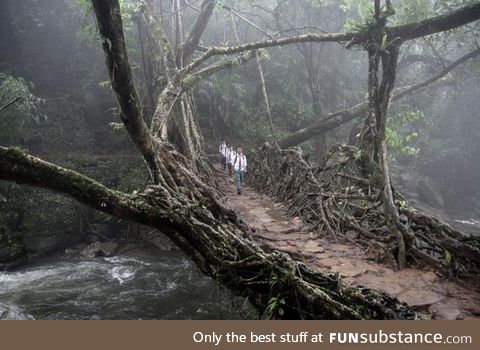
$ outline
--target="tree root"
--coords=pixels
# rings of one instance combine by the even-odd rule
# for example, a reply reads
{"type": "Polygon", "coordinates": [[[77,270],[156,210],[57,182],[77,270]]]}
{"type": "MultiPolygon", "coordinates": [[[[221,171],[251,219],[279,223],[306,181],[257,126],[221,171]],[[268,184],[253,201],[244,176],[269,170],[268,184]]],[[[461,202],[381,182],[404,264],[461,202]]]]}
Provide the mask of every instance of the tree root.
{"type": "Polygon", "coordinates": [[[394,222],[387,221],[384,209],[384,199],[382,182],[372,176],[366,179],[361,170],[363,156],[356,147],[343,145],[334,147],[328,151],[318,165],[309,164],[299,148],[281,149],[267,143],[250,156],[251,164],[247,179],[254,188],[277,198],[287,204],[287,214],[291,216],[299,216],[314,230],[335,240],[353,241],[368,248],[375,247],[375,253],[386,262],[398,268],[404,267],[399,262],[399,254],[404,254],[406,265],[427,266],[446,276],[461,278],[476,272],[480,266],[480,239],[454,229],[438,219],[422,213],[411,207],[399,193],[393,190],[391,211],[398,214],[394,222]],[[355,238],[346,235],[353,231],[355,238]],[[392,224],[396,230],[392,230],[392,224]]]}
{"type": "Polygon", "coordinates": [[[222,204],[213,189],[201,181],[182,160],[183,156],[166,144],[159,144],[158,162],[163,165],[159,174],[159,184],[149,186],[140,194],[130,194],[112,190],[91,179],[71,170],[63,168],[28,155],[18,149],[0,148],[0,179],[48,189],[70,196],[83,204],[119,218],[131,220],[158,229],[168,237],[188,256],[192,259],[205,274],[214,278],[237,294],[246,297],[262,314],[267,313],[269,317],[297,319],[407,319],[417,318],[416,313],[405,304],[385,294],[359,287],[343,286],[338,276],[310,270],[304,265],[293,260],[286,254],[277,252],[267,253],[257,244],[245,237],[252,234],[251,229],[237,217],[236,213],[222,204]],[[273,308],[272,300],[284,300],[273,308]]]}

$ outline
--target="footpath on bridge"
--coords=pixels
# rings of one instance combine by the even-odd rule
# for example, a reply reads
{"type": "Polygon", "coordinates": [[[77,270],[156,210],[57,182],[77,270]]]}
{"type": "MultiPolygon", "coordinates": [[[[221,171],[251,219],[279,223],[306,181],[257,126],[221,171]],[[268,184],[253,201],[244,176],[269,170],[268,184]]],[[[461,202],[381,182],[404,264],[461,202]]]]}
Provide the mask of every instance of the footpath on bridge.
{"type": "Polygon", "coordinates": [[[286,209],[283,204],[267,196],[258,193],[247,185],[242,189],[242,195],[237,195],[234,179],[217,164],[214,169],[224,195],[224,200],[228,206],[237,211],[245,222],[256,229],[253,238],[267,251],[276,250],[287,253],[294,259],[300,261],[313,268],[340,274],[343,283],[350,285],[361,285],[387,293],[407,303],[421,313],[430,315],[436,319],[480,319],[480,289],[478,284],[468,280],[466,285],[460,285],[456,282],[447,280],[432,271],[408,268],[396,273],[388,267],[377,262],[374,254],[361,247],[349,244],[331,242],[323,238],[318,238],[318,234],[309,230],[299,217],[290,218],[285,215],[286,209]]]}

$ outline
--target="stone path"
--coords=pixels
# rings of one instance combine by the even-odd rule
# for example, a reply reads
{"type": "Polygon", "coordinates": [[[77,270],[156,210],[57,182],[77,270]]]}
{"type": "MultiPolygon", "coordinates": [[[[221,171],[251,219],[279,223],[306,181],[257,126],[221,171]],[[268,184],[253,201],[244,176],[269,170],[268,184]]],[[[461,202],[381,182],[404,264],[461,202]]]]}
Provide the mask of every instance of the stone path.
{"type": "Polygon", "coordinates": [[[342,276],[344,283],[352,285],[362,285],[388,293],[407,303],[421,313],[430,315],[436,319],[465,319],[480,318],[480,282],[469,281],[468,286],[461,286],[454,282],[446,280],[431,271],[408,268],[396,273],[384,265],[375,262],[375,257],[370,255],[362,248],[357,246],[330,242],[324,239],[316,238],[314,233],[308,231],[299,218],[289,218],[285,216],[285,209],[284,205],[267,196],[259,194],[247,186],[243,190],[242,196],[237,195],[233,178],[216,167],[216,171],[228,205],[237,211],[243,219],[256,229],[255,239],[259,241],[267,251],[273,249],[288,253],[293,258],[303,262],[310,267],[338,273],[342,276]]]}

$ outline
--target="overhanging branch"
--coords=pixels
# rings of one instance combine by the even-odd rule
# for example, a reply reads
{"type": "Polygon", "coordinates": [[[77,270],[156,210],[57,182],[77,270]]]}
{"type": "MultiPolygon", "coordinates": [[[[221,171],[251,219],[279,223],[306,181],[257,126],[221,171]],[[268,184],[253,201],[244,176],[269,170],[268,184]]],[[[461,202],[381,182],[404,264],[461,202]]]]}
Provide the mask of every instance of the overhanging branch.
{"type": "Polygon", "coordinates": [[[6,109],[11,105],[12,105],[21,99],[23,98],[21,96],[17,96],[19,97],[16,97],[4,105],[5,106],[0,107],[0,112],[1,112],[6,109]]]}
{"type": "Polygon", "coordinates": [[[480,19],[480,1],[475,4],[469,5],[455,11],[418,22],[411,23],[400,26],[389,28],[389,30],[393,37],[399,37],[405,40],[410,40],[453,29],[458,27],[480,19]]]}
{"type": "MultiPolygon", "coordinates": [[[[256,49],[265,48],[303,42],[348,42],[348,47],[365,44],[368,37],[365,32],[348,32],[346,33],[332,33],[314,34],[310,33],[297,36],[282,38],[275,38],[267,40],[244,44],[232,47],[211,47],[202,55],[193,61],[183,69],[182,73],[188,74],[200,66],[203,62],[216,55],[228,55],[256,49]]],[[[390,32],[393,37],[397,37],[405,41],[414,39],[455,28],[480,19],[480,2],[443,15],[430,18],[419,22],[415,22],[400,26],[385,29],[390,32]]]]}
{"type": "Polygon", "coordinates": [[[136,215],[138,215],[139,210],[131,197],[127,194],[112,190],[94,180],[72,170],[67,169],[42,160],[38,158],[31,156],[16,148],[12,148],[0,147],[0,179],[51,190],[70,196],[81,203],[108,214],[128,219],[132,219],[136,215]]]}
{"type": "Polygon", "coordinates": [[[224,69],[229,69],[243,64],[249,61],[255,57],[255,51],[249,51],[251,52],[244,53],[236,57],[230,58],[226,58],[207,67],[203,69],[191,74],[187,76],[183,79],[183,85],[190,88],[200,80],[212,75],[217,72],[224,69]]]}
{"type": "MultiPolygon", "coordinates": [[[[278,142],[280,147],[286,148],[295,146],[315,136],[336,128],[356,118],[363,116],[367,112],[368,106],[368,102],[364,101],[346,109],[333,112],[324,116],[320,116],[318,121],[307,127],[299,130],[285,137],[278,142]]],[[[438,80],[466,61],[479,55],[480,55],[480,49],[477,49],[463,56],[452,63],[435,76],[413,85],[402,89],[392,96],[391,101],[395,101],[423,88],[438,80]]]]}
{"type": "Polygon", "coordinates": [[[244,44],[232,47],[211,47],[201,56],[194,60],[181,71],[183,74],[189,74],[207,60],[212,57],[218,55],[229,55],[257,49],[286,45],[301,42],[345,42],[350,40],[354,37],[355,33],[331,33],[329,34],[306,34],[294,37],[280,38],[276,38],[268,40],[244,44]]]}
{"type": "Polygon", "coordinates": [[[182,56],[185,63],[193,53],[198,45],[207,25],[212,15],[215,4],[215,0],[204,0],[201,6],[201,9],[191,30],[187,39],[181,48],[179,52],[182,56]]]}

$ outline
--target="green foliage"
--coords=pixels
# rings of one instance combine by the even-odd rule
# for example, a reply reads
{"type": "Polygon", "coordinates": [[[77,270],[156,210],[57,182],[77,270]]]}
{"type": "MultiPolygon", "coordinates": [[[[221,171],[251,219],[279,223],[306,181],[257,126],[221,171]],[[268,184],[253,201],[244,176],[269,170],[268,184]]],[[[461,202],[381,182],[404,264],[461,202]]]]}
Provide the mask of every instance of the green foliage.
{"type": "Polygon", "coordinates": [[[284,315],[285,299],[284,299],[279,296],[274,297],[270,298],[266,308],[265,311],[270,319],[276,318],[280,318],[284,315]]]}
{"type": "Polygon", "coordinates": [[[110,122],[108,125],[113,129],[118,131],[121,130],[125,130],[125,127],[123,123],[114,122],[110,122]]]}
{"type": "Polygon", "coordinates": [[[346,31],[357,32],[362,31],[369,27],[372,24],[374,11],[373,6],[373,2],[370,0],[343,0],[340,5],[340,9],[344,11],[345,13],[349,13],[352,17],[347,18],[344,27],[346,31]]]}
{"type": "Polygon", "coordinates": [[[354,11],[363,20],[370,16],[373,12],[373,1],[369,0],[343,0],[340,5],[340,9],[346,12],[354,11]]]}
{"type": "Polygon", "coordinates": [[[447,250],[445,250],[444,253],[444,258],[446,265],[450,266],[452,263],[452,259],[453,261],[451,253],[447,250]]]}
{"type": "Polygon", "coordinates": [[[402,112],[397,114],[394,118],[390,118],[387,120],[386,139],[389,152],[389,157],[393,158],[398,155],[403,154],[403,155],[416,156],[420,150],[412,145],[412,143],[419,135],[415,132],[401,132],[407,125],[420,120],[424,118],[423,112],[417,111],[413,112],[402,112]]]}
{"type": "Polygon", "coordinates": [[[98,85],[99,87],[104,88],[111,88],[111,82],[110,80],[106,80],[106,81],[99,82],[98,85]]]}
{"type": "Polygon", "coordinates": [[[92,9],[92,1],[90,0],[76,0],[76,3],[86,12],[90,12],[92,9]]]}
{"type": "Polygon", "coordinates": [[[135,0],[120,0],[119,5],[120,3],[120,7],[121,13],[123,18],[131,18],[132,16],[137,14],[143,11],[145,5],[143,1],[135,0]]]}
{"type": "MultiPolygon", "coordinates": [[[[461,7],[474,3],[476,0],[436,0],[432,1],[422,0],[406,0],[394,3],[395,16],[393,18],[393,25],[399,25],[412,22],[416,22],[448,12],[452,11],[461,7]]],[[[345,30],[350,31],[360,31],[366,29],[373,21],[373,0],[343,0],[339,7],[344,11],[354,17],[346,19],[345,30]]],[[[386,10],[382,7],[382,11],[386,10]]]]}
{"type": "MultiPolygon", "coordinates": [[[[422,0],[403,0],[396,10],[396,19],[397,23],[405,23],[419,21],[435,15],[434,6],[435,6],[435,2],[422,0]]],[[[440,2],[436,1],[437,5],[440,2]]]]}
{"type": "Polygon", "coordinates": [[[355,151],[354,155],[354,159],[357,161],[361,160],[363,155],[363,151],[360,149],[359,149],[355,151]]]}
{"type": "Polygon", "coordinates": [[[16,143],[21,137],[25,136],[26,132],[37,124],[47,119],[41,107],[46,101],[33,95],[29,90],[33,85],[28,83],[23,79],[0,73],[0,109],[15,100],[15,102],[0,112],[0,138],[3,143],[16,143]]]}
{"type": "Polygon", "coordinates": [[[77,5],[82,9],[83,14],[81,28],[80,32],[85,36],[90,47],[92,47],[99,38],[98,32],[92,16],[93,11],[92,6],[92,0],[76,0],[77,5]]]}

